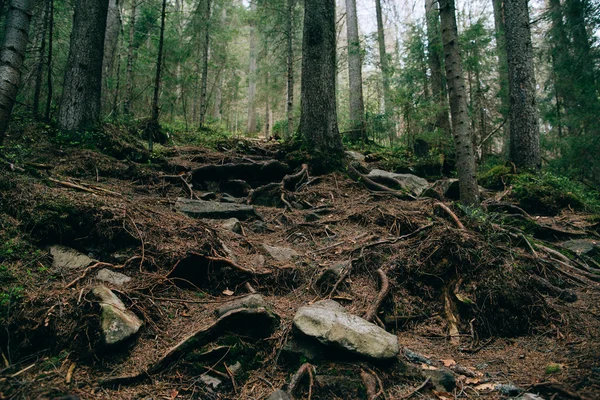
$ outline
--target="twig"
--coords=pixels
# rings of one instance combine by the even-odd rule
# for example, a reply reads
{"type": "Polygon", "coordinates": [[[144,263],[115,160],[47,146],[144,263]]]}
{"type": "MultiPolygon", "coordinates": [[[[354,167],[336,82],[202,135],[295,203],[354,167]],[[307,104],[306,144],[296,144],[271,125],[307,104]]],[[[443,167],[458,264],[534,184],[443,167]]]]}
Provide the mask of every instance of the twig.
{"type": "Polygon", "coordinates": [[[70,188],[82,191],[93,194],[95,195],[94,190],[84,187],[80,185],[65,181],[61,181],[50,177],[47,179],[52,182],[56,183],[64,187],[70,188]]]}
{"type": "Polygon", "coordinates": [[[246,282],[245,284],[245,288],[247,289],[249,293],[254,294],[258,292],[252,287],[252,285],[248,282],[246,282]]]}
{"type": "Polygon", "coordinates": [[[364,319],[368,321],[372,321],[377,314],[378,310],[386,296],[388,295],[389,291],[389,280],[385,272],[381,267],[377,271],[379,275],[381,282],[381,287],[377,297],[375,301],[367,311],[365,314],[364,319]]]}
{"type": "Polygon", "coordinates": [[[10,378],[14,378],[29,370],[35,366],[37,364],[35,363],[34,363],[26,367],[19,371],[11,375],[10,374],[10,378]]]}
{"type": "Polygon", "coordinates": [[[65,381],[66,384],[70,384],[72,379],[73,373],[76,367],[76,363],[74,362],[73,361],[68,369],[65,381]]]}
{"type": "Polygon", "coordinates": [[[65,286],[65,290],[73,286],[87,275],[88,272],[93,269],[104,266],[115,268],[123,268],[120,266],[116,266],[112,264],[103,262],[98,262],[88,267],[83,271],[82,275],[78,277],[65,286]]]}
{"type": "Polygon", "coordinates": [[[409,399],[410,398],[421,390],[427,385],[431,378],[429,377],[427,377],[427,378],[423,383],[408,394],[400,398],[403,400],[409,399]]]}
{"type": "Polygon", "coordinates": [[[227,365],[228,364],[224,363],[225,370],[226,370],[231,380],[235,395],[238,392],[236,383],[234,378],[234,374],[233,373],[227,365]]]}
{"type": "Polygon", "coordinates": [[[333,295],[337,290],[339,285],[345,280],[350,273],[352,269],[352,263],[350,262],[347,266],[344,272],[335,283],[328,296],[326,296],[330,299],[331,299],[333,295]]]}
{"type": "Polygon", "coordinates": [[[458,218],[455,213],[450,210],[447,206],[442,203],[438,202],[436,202],[435,204],[434,202],[434,207],[437,207],[441,209],[445,212],[450,216],[457,227],[461,230],[465,230],[465,228],[461,221],[458,218]]]}

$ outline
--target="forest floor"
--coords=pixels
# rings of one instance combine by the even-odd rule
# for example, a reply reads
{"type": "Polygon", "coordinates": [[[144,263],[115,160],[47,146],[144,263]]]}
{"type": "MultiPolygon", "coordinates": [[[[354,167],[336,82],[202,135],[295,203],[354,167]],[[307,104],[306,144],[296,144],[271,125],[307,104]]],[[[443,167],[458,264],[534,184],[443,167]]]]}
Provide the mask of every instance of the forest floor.
{"type": "MultiPolygon", "coordinates": [[[[0,173],[2,264],[0,269],[2,326],[0,334],[0,399],[265,399],[278,388],[299,399],[515,398],[528,392],[544,399],[591,399],[600,398],[600,269],[598,254],[570,252],[562,243],[573,239],[595,243],[600,237],[597,217],[565,208],[556,216],[536,216],[508,203],[510,191],[486,192],[483,210],[462,208],[448,199],[412,198],[402,191],[376,192],[341,172],[315,177],[283,152],[279,144],[232,140],[214,149],[195,147],[167,148],[163,158],[137,163],[109,155],[41,141],[35,143],[27,165],[5,165],[0,173]],[[334,299],[355,315],[369,318],[398,337],[401,353],[391,361],[373,361],[333,348],[317,355],[289,347],[298,333],[291,323],[298,308],[323,299],[334,299]],[[91,294],[100,268],[113,269],[133,279],[122,285],[106,284],[144,323],[137,336],[115,350],[101,345],[98,305],[91,294]],[[178,211],[178,199],[198,197],[252,204],[257,215],[242,219],[238,234],[223,226],[223,219],[193,218],[178,211]],[[260,316],[238,314],[239,319],[222,323],[215,310],[252,292],[262,295],[276,324],[263,323],[260,316]],[[64,245],[90,256],[95,263],[77,270],[55,266],[47,246],[64,245]],[[263,245],[294,249],[293,256],[274,259],[263,245]],[[175,357],[165,357],[169,350],[196,332],[175,357]],[[220,382],[215,389],[207,375],[220,382]]],[[[366,172],[378,165],[365,163],[355,168],[366,172]]]]}

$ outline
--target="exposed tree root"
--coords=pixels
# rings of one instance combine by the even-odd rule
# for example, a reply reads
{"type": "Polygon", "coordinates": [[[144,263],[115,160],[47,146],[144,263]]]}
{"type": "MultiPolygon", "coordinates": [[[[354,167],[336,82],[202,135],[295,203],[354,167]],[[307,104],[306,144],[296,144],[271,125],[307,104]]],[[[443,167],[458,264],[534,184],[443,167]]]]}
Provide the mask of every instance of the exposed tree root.
{"type": "Polygon", "coordinates": [[[281,189],[281,194],[280,199],[288,208],[293,209],[290,203],[284,198],[284,190],[295,191],[302,182],[309,179],[308,170],[308,165],[303,164],[301,170],[294,174],[284,176],[281,182],[273,182],[259,187],[251,191],[250,192],[246,200],[246,204],[253,204],[258,197],[263,194],[277,188],[281,189]]]}
{"type": "Polygon", "coordinates": [[[390,194],[400,199],[405,200],[414,200],[415,197],[406,193],[392,189],[384,185],[378,183],[374,181],[367,176],[357,171],[352,165],[348,165],[348,170],[349,176],[353,179],[362,183],[366,187],[371,190],[378,192],[382,192],[390,194]]]}
{"type": "Polygon", "coordinates": [[[438,202],[437,202],[435,203],[434,204],[434,208],[438,208],[445,212],[448,216],[450,216],[452,220],[457,227],[462,230],[465,230],[465,228],[461,221],[459,219],[454,212],[451,211],[447,206],[442,203],[438,202]]]}
{"type": "Polygon", "coordinates": [[[379,308],[389,292],[389,280],[384,270],[380,268],[377,271],[379,275],[381,282],[381,286],[380,290],[376,299],[373,303],[369,308],[365,314],[364,319],[368,321],[372,321],[377,314],[379,308]]]}
{"type": "Polygon", "coordinates": [[[294,400],[294,393],[305,374],[308,374],[309,378],[309,388],[308,399],[310,400],[312,396],[312,389],[314,385],[314,375],[313,377],[314,366],[308,363],[302,365],[292,377],[289,384],[287,392],[290,397],[294,400]]]}
{"type": "Polygon", "coordinates": [[[406,395],[400,398],[403,400],[409,399],[410,398],[416,394],[421,390],[426,387],[429,382],[431,378],[429,377],[427,377],[427,378],[423,383],[406,395]]]}

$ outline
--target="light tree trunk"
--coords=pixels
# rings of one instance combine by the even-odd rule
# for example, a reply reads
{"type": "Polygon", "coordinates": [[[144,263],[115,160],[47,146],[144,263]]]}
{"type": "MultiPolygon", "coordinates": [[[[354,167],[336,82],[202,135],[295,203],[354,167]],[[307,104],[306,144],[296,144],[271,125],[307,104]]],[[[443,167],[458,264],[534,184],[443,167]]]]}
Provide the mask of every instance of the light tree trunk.
{"type": "Polygon", "coordinates": [[[286,109],[287,121],[287,128],[285,132],[285,139],[288,140],[293,136],[293,111],[294,89],[294,55],[293,46],[294,24],[294,4],[295,0],[287,0],[287,27],[286,32],[287,38],[287,105],[286,109]]]}
{"type": "Polygon", "coordinates": [[[450,121],[447,108],[448,102],[445,79],[442,67],[442,55],[443,51],[442,46],[440,27],[439,13],[436,0],[425,0],[428,47],[428,63],[431,74],[431,86],[432,94],[439,109],[436,124],[441,130],[445,137],[450,137],[451,133],[450,121]]]}
{"type": "Polygon", "coordinates": [[[30,0],[11,0],[6,19],[3,44],[0,50],[0,145],[2,144],[9,122],[18,91],[20,82],[22,66],[25,58],[25,53],[28,41],[28,36],[33,2],[30,0]]]}
{"type": "Polygon", "coordinates": [[[40,115],[39,111],[41,91],[44,71],[45,64],[44,63],[46,47],[46,38],[50,16],[50,0],[46,0],[46,6],[43,13],[41,35],[41,43],[39,48],[37,65],[36,66],[36,74],[33,99],[33,114],[35,119],[39,119],[40,115]]]}
{"type": "MultiPolygon", "coordinates": [[[[257,34],[255,24],[253,21],[250,34],[249,70],[248,77],[248,104],[247,127],[247,133],[255,133],[257,128],[256,113],[256,82],[257,60],[257,54],[256,50],[257,44],[257,34]]],[[[254,19],[256,16],[256,3],[251,1],[251,9],[254,19]]]]}
{"type": "Polygon", "coordinates": [[[202,128],[205,124],[208,103],[208,95],[207,91],[208,79],[208,65],[210,41],[210,26],[211,4],[211,0],[205,0],[205,6],[204,21],[205,25],[203,43],[203,57],[200,100],[199,124],[202,128]]]}
{"type": "Polygon", "coordinates": [[[391,98],[390,81],[390,74],[388,56],[386,50],[381,1],[382,0],[375,0],[377,25],[377,34],[379,50],[380,67],[382,73],[383,93],[385,114],[389,117],[393,114],[393,102],[391,98]]]}
{"type": "Polygon", "coordinates": [[[540,140],[537,104],[535,94],[535,82],[533,58],[533,52],[529,22],[529,14],[527,0],[505,0],[506,42],[508,69],[510,105],[510,144],[509,159],[520,169],[537,169],[541,167],[540,140]]]}
{"type": "Polygon", "coordinates": [[[504,120],[506,121],[502,129],[504,141],[504,146],[507,147],[509,136],[510,138],[510,122],[508,121],[509,111],[508,80],[508,71],[506,47],[505,28],[505,4],[504,0],[492,0],[495,26],[496,46],[496,50],[498,57],[498,65],[500,86],[498,95],[500,99],[500,113],[504,120]]]}
{"type": "Polygon", "coordinates": [[[455,4],[453,0],[440,0],[440,8],[442,39],[445,58],[445,65],[448,87],[452,120],[452,128],[455,145],[461,202],[467,205],[479,205],[479,193],[476,178],[475,158],[473,148],[472,134],[470,130],[465,85],[460,48],[458,41],[455,4]]]}
{"type": "Polygon", "coordinates": [[[336,38],[335,15],[335,0],[306,0],[304,21],[301,103],[300,133],[306,148],[310,151],[312,156],[326,163],[335,164],[337,156],[341,156],[343,149],[337,123],[336,94],[335,90],[336,68],[336,38]]]}
{"type": "Polygon", "coordinates": [[[161,22],[160,29],[159,44],[156,65],[156,71],[152,104],[152,112],[151,119],[153,123],[147,133],[148,137],[148,148],[151,153],[153,150],[153,144],[154,134],[158,126],[159,112],[159,102],[162,73],[164,42],[164,35],[166,19],[166,6],[167,0],[162,0],[161,22]]]}
{"type": "Polygon", "coordinates": [[[359,141],[366,142],[365,117],[362,84],[362,61],[357,17],[356,4],[356,0],[346,0],[347,37],[348,43],[347,51],[348,55],[349,97],[349,115],[351,131],[350,139],[356,142],[359,141]]]}
{"type": "Polygon", "coordinates": [[[102,88],[102,58],[104,54],[104,32],[106,28],[106,16],[108,12],[108,0],[78,0],[75,6],[75,14],[73,18],[73,28],[65,77],[58,121],[60,128],[67,131],[94,128],[98,125],[100,119],[102,88]]]}
{"type": "Polygon", "coordinates": [[[129,24],[129,40],[127,54],[126,81],[126,90],[123,108],[124,114],[127,116],[131,116],[132,112],[133,88],[133,73],[134,51],[135,26],[137,7],[137,0],[131,0],[131,12],[129,24]]]}
{"type": "MultiPolygon", "coordinates": [[[[109,0],[109,4],[106,27],[104,48],[103,67],[103,74],[104,88],[108,90],[108,79],[112,74],[114,67],[114,63],[118,46],[119,34],[121,27],[121,20],[119,0],[109,0]]],[[[108,95],[107,91],[104,95],[108,95]]]]}

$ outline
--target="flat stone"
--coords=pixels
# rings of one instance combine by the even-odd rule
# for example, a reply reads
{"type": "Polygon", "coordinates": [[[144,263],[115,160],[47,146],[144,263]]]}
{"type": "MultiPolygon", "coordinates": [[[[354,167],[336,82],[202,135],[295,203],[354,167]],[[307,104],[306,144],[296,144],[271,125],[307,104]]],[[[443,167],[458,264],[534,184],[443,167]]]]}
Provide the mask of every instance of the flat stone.
{"type": "Polygon", "coordinates": [[[202,382],[207,386],[213,389],[217,389],[222,383],[223,382],[219,379],[210,375],[202,374],[199,379],[202,382]]]}
{"type": "Polygon", "coordinates": [[[269,230],[266,223],[262,221],[255,221],[250,225],[250,229],[255,233],[265,233],[269,230]]]}
{"type": "Polygon", "coordinates": [[[459,200],[460,196],[459,185],[458,179],[442,179],[435,182],[430,188],[423,192],[423,196],[435,198],[439,200],[446,198],[453,200],[459,200]]]}
{"type": "Polygon", "coordinates": [[[82,269],[97,261],[76,250],[62,245],[54,245],[48,248],[53,259],[53,266],[56,270],[73,269],[82,269]]]}
{"type": "Polygon", "coordinates": [[[400,350],[397,337],[387,332],[378,326],[359,317],[348,313],[339,303],[331,300],[323,300],[309,306],[304,306],[299,308],[293,320],[294,325],[299,331],[308,336],[316,339],[323,344],[339,347],[357,355],[380,360],[396,357],[400,350]]]}
{"type": "Polygon", "coordinates": [[[276,260],[282,262],[290,261],[295,257],[300,255],[293,249],[282,247],[271,246],[266,244],[262,244],[262,247],[266,253],[276,260]]]}
{"type": "Polygon", "coordinates": [[[242,309],[259,308],[261,307],[268,308],[268,305],[264,298],[259,294],[253,294],[228,302],[222,305],[216,309],[216,313],[219,318],[228,312],[233,310],[242,309]]]}
{"type": "Polygon", "coordinates": [[[182,198],[178,198],[174,207],[179,211],[191,217],[198,218],[225,219],[233,218],[244,219],[257,216],[253,206],[240,204],[226,203],[211,201],[195,200],[182,198]]]}
{"type": "Polygon", "coordinates": [[[101,270],[97,273],[96,279],[102,281],[118,286],[121,286],[130,281],[131,281],[131,277],[128,276],[115,271],[110,270],[105,268],[101,270]]]}
{"type": "Polygon", "coordinates": [[[427,180],[411,174],[403,174],[395,173],[378,169],[371,170],[367,176],[373,180],[382,182],[389,181],[398,181],[403,189],[419,197],[430,185],[427,180]]]}
{"type": "Polygon", "coordinates": [[[236,218],[230,218],[222,223],[221,225],[223,228],[235,233],[240,234],[242,233],[242,227],[240,221],[236,218]]]}
{"type": "Polygon", "coordinates": [[[280,389],[272,393],[267,399],[268,400],[291,400],[291,397],[284,391],[280,389]]]}
{"type": "Polygon", "coordinates": [[[100,285],[92,289],[92,293],[98,298],[102,309],[101,324],[104,340],[106,345],[114,345],[125,341],[135,335],[139,330],[142,325],[142,321],[132,312],[126,308],[122,301],[109,289],[106,286],[100,285]]]}
{"type": "Polygon", "coordinates": [[[585,255],[592,256],[596,254],[600,248],[600,242],[598,241],[582,239],[577,239],[573,240],[570,240],[563,243],[561,246],[579,255],[585,255]]]}
{"type": "Polygon", "coordinates": [[[352,160],[362,162],[364,162],[366,158],[364,155],[355,151],[345,151],[346,156],[352,160]]]}

